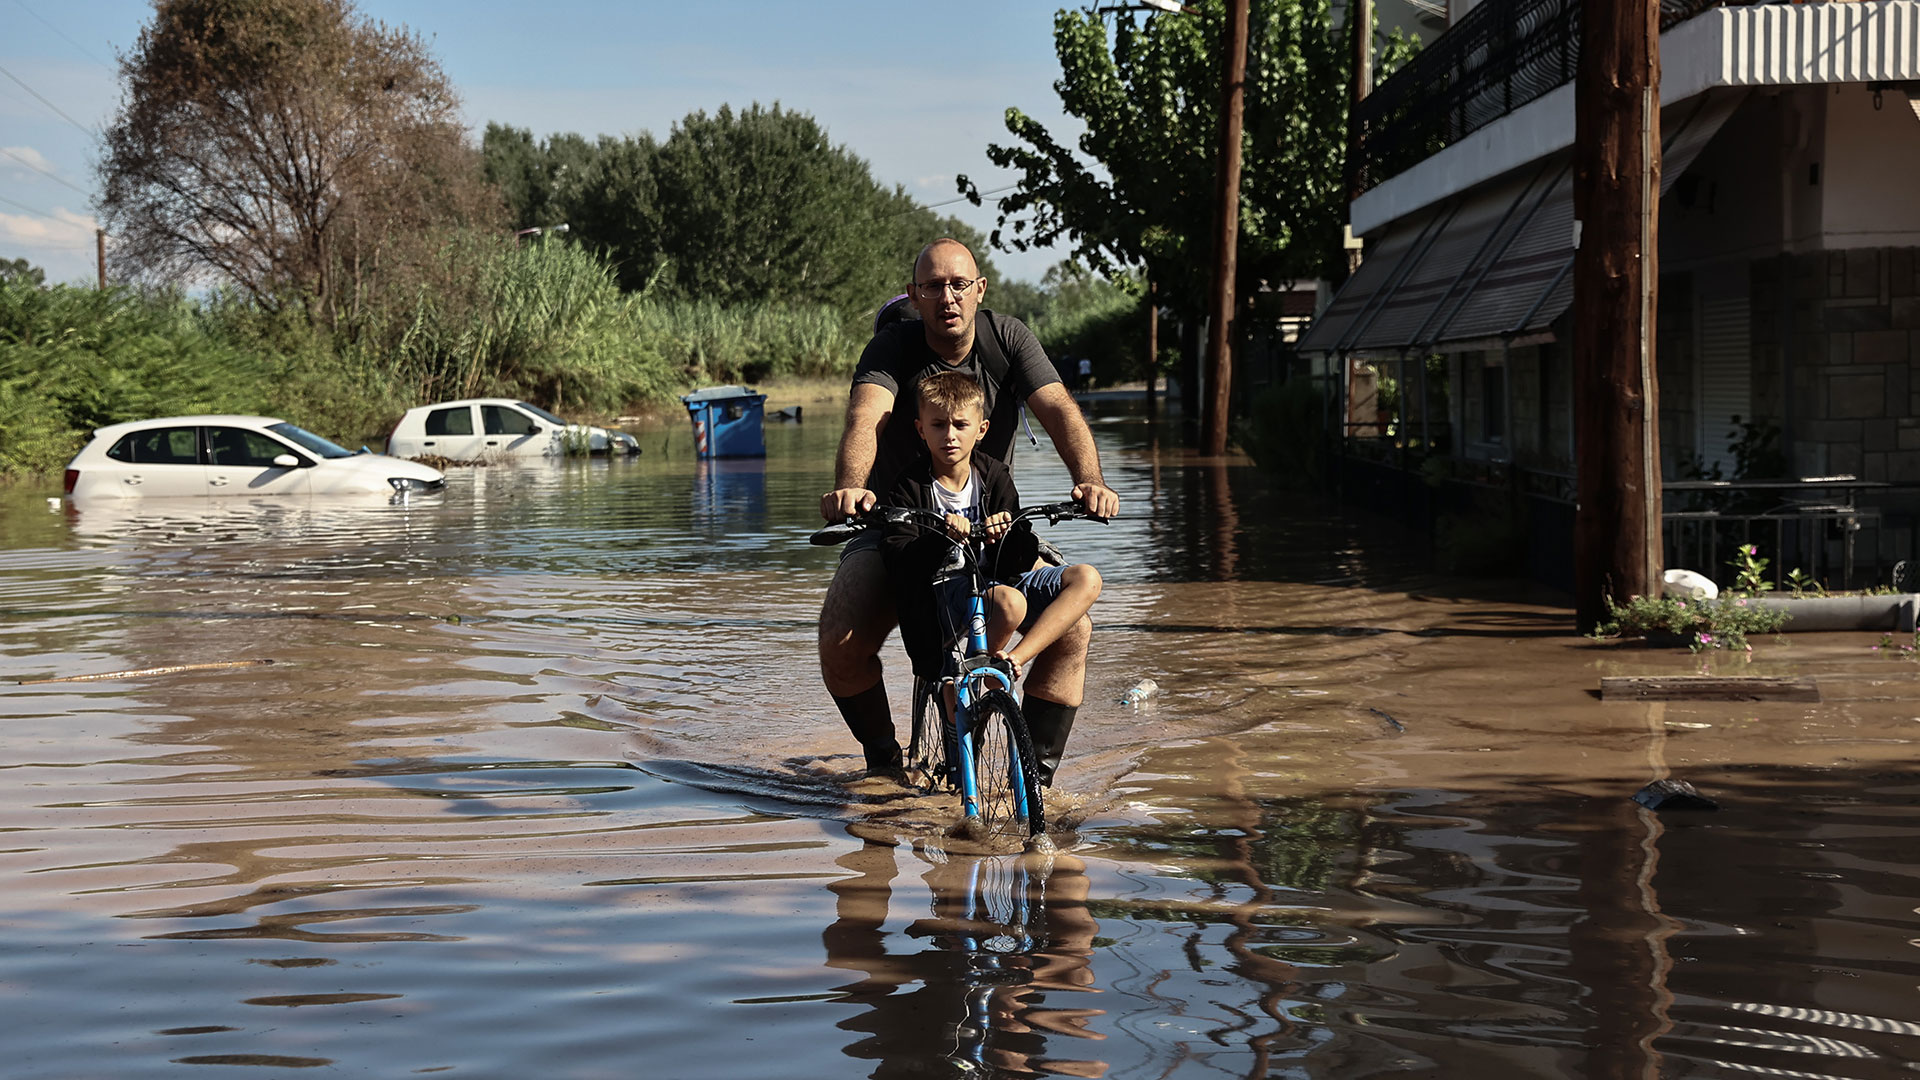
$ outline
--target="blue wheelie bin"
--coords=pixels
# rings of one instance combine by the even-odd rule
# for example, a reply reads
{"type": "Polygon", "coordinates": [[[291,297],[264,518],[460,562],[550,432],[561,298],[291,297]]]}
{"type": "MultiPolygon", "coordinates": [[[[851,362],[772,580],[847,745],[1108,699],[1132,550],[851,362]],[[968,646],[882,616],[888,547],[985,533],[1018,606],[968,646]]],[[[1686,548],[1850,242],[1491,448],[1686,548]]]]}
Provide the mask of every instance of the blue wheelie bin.
{"type": "Polygon", "coordinates": [[[697,456],[703,458],[766,457],[763,426],[766,395],[741,386],[722,386],[701,389],[680,398],[689,410],[694,429],[697,456]]]}

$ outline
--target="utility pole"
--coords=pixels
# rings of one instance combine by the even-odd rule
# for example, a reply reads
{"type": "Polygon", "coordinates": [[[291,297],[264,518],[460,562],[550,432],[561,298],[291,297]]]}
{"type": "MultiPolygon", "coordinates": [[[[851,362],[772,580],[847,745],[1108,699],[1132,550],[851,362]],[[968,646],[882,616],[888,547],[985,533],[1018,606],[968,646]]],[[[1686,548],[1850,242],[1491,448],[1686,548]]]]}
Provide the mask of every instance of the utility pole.
{"type": "Polygon", "coordinates": [[[1157,290],[1152,280],[1147,280],[1146,285],[1146,295],[1148,324],[1147,339],[1146,392],[1147,410],[1149,417],[1154,416],[1156,409],[1156,392],[1159,327],[1157,290]]]}
{"type": "Polygon", "coordinates": [[[1242,122],[1250,0],[1227,0],[1220,163],[1218,170],[1216,255],[1209,334],[1210,369],[1205,403],[1202,450],[1209,455],[1222,455],[1226,447],[1232,372],[1232,343],[1242,147],[1242,122]]]}
{"type": "Polygon", "coordinates": [[[105,234],[103,229],[96,229],[96,245],[98,286],[99,290],[105,290],[107,286],[105,246],[105,234]]]}
{"type": "Polygon", "coordinates": [[[1353,61],[1353,75],[1348,133],[1348,174],[1355,179],[1348,191],[1349,204],[1361,194],[1359,182],[1361,136],[1357,116],[1360,106],[1370,92],[1372,83],[1371,44],[1372,33],[1371,16],[1372,0],[1348,0],[1348,16],[1352,33],[1353,61]]]}
{"type": "Polygon", "coordinates": [[[1586,0],[1581,6],[1580,54],[1575,87],[1574,199],[1577,223],[1572,328],[1578,502],[1575,522],[1574,575],[1577,623],[1584,633],[1606,618],[1605,598],[1621,602],[1634,595],[1657,595],[1662,583],[1661,497],[1656,356],[1660,150],[1659,0],[1586,0]]]}

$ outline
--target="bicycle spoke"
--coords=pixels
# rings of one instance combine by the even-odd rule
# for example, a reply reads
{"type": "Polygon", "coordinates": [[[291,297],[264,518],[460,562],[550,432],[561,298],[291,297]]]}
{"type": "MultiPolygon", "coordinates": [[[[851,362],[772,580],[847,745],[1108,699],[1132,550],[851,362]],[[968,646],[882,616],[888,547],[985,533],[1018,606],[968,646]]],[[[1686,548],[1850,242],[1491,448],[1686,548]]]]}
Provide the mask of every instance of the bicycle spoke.
{"type": "Polygon", "coordinates": [[[970,734],[975,740],[975,775],[979,792],[977,832],[981,838],[998,837],[1023,840],[1044,833],[1045,823],[1041,791],[1034,774],[1032,746],[1017,704],[1002,690],[984,693],[971,712],[970,734]],[[1026,813],[1020,812],[1023,795],[1026,813]]]}

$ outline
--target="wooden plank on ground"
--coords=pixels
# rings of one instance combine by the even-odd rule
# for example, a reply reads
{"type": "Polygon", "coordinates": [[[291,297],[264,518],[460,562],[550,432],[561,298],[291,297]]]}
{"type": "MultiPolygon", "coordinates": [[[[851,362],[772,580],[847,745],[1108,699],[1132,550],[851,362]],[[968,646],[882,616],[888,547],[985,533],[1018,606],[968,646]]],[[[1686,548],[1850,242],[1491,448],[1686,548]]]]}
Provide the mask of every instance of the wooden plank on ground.
{"type": "Polygon", "coordinates": [[[1686,675],[1682,676],[1627,676],[1605,677],[1601,678],[1601,695],[1603,700],[1775,701],[1821,701],[1817,685],[1812,677],[1779,677],[1686,675]]]}

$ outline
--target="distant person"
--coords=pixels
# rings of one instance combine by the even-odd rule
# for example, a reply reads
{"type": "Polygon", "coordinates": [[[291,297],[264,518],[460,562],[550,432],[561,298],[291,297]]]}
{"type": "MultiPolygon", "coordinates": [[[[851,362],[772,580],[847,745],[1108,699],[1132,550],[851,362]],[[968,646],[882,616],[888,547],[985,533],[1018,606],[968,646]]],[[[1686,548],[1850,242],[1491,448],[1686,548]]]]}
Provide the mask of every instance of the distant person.
{"type": "MultiPolygon", "coordinates": [[[[975,449],[991,426],[984,416],[984,395],[978,382],[964,373],[948,370],[921,380],[914,426],[927,450],[889,489],[886,504],[944,511],[950,537],[963,540],[982,529],[990,541],[980,565],[997,571],[998,583],[989,590],[987,640],[993,656],[1008,661],[1015,677],[1085,617],[1103,587],[1098,571],[1088,564],[1049,565],[1040,558],[1039,544],[1028,521],[1008,529],[1019,508],[1018,492],[1005,465],[975,449]]],[[[953,553],[948,540],[911,525],[892,526],[884,541],[884,556],[894,595],[901,635],[916,676],[931,681],[954,676],[948,643],[967,630],[970,591],[961,580],[935,584],[934,577],[953,553]]],[[[1050,787],[1065,740],[1036,741],[1037,779],[1050,787]]]]}
{"type": "Polygon", "coordinates": [[[1092,384],[1093,364],[1089,357],[1082,356],[1077,361],[1077,379],[1079,391],[1083,393],[1091,389],[1092,384]]]}
{"type": "MultiPolygon", "coordinates": [[[[979,308],[987,286],[966,246],[951,238],[933,241],[916,258],[909,297],[921,320],[884,325],[865,349],[855,373],[836,461],[835,490],[821,496],[822,515],[833,523],[876,505],[875,490],[888,491],[921,447],[908,416],[894,417],[897,401],[916,402],[920,380],[941,371],[962,370],[980,382],[992,431],[982,438],[979,451],[1004,463],[1010,458],[1019,406],[1024,402],[1047,431],[1073,482],[1069,495],[1103,518],[1118,514],[1118,496],[1105,484],[1090,429],[1037,340],[1023,323],[979,308]]],[[[878,652],[897,621],[877,535],[870,533],[848,542],[822,607],[818,640],[822,677],[850,731],[861,744],[869,770],[898,768],[900,756],[878,652]]],[[[1028,666],[1024,709],[1038,752],[1058,758],[1084,696],[1084,659],[1092,625],[1083,617],[1028,666]]]]}

